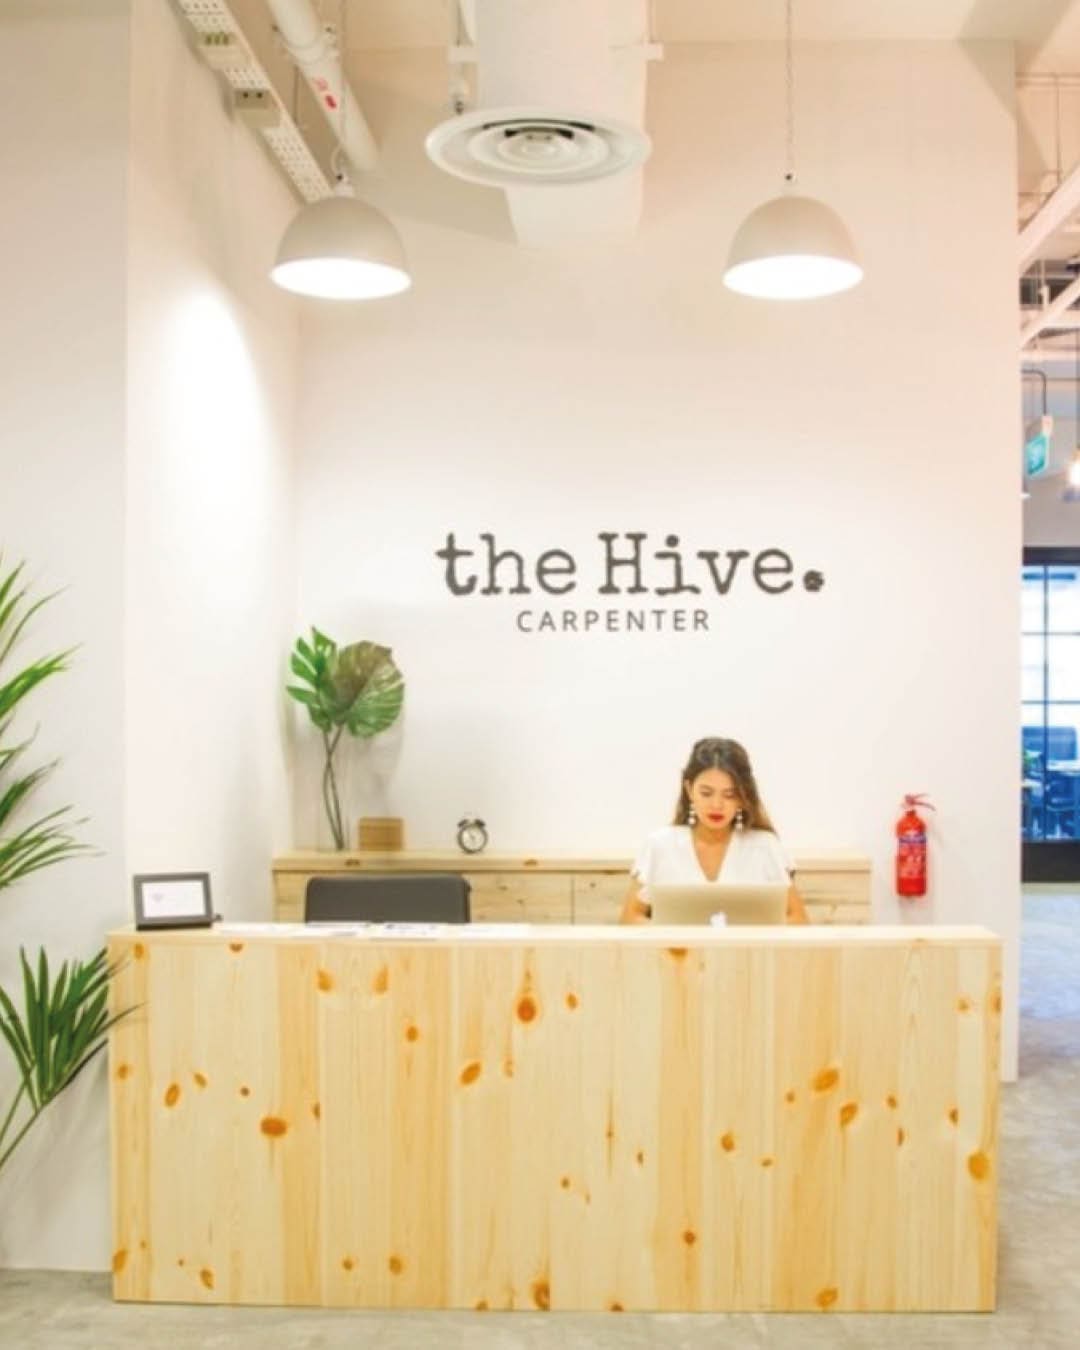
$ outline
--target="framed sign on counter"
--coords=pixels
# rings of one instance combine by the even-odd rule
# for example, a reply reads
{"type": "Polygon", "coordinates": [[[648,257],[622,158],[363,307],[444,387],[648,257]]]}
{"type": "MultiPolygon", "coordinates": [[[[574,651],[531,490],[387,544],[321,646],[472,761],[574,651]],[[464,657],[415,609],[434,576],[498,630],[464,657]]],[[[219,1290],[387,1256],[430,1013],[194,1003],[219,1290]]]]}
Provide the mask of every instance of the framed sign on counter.
{"type": "Polygon", "coordinates": [[[135,917],[136,929],[192,927],[207,927],[212,925],[215,917],[212,908],[209,872],[193,872],[176,874],[138,874],[133,877],[135,917]]]}

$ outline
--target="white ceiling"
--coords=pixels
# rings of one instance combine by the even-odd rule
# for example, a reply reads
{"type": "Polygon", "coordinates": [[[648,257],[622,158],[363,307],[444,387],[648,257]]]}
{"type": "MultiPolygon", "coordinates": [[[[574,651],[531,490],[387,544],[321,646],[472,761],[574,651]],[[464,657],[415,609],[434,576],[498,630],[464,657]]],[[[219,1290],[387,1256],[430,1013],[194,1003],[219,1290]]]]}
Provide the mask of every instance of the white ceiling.
{"type": "MultiPolygon", "coordinates": [[[[1080,72],[1080,0],[794,0],[794,23],[797,40],[914,40],[995,39],[1016,41],[1021,70],[1080,72]]],[[[784,0],[653,0],[653,39],[670,43],[781,40],[784,26],[784,0]]],[[[346,0],[349,48],[390,49],[443,46],[451,39],[456,0],[346,0]]],[[[328,22],[336,21],[340,0],[321,0],[321,9],[328,22]]]]}

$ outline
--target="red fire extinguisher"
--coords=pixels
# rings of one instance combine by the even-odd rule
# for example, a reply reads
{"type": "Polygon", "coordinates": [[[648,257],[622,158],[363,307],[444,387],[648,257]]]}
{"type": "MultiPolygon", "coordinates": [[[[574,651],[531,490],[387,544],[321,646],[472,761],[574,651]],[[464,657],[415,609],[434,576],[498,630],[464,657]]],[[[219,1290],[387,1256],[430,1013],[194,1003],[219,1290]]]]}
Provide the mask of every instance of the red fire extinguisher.
{"type": "Polygon", "coordinates": [[[920,807],[935,809],[923,794],[905,794],[903,801],[905,809],[896,826],[897,846],[896,869],[896,891],[900,897],[922,897],[927,893],[927,842],[926,823],[915,808],[920,807]]]}

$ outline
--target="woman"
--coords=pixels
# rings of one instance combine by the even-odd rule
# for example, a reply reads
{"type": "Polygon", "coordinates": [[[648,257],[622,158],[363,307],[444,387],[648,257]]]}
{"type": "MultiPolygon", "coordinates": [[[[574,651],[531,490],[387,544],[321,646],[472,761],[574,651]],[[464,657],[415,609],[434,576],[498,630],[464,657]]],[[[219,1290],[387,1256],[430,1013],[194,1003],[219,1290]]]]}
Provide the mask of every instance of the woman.
{"type": "MultiPolygon", "coordinates": [[[[647,891],[650,885],[712,882],[762,884],[790,881],[791,867],[760,798],[746,751],[734,740],[713,738],[697,741],[683,771],[674,824],[655,831],[646,840],[631,870],[632,882],[620,919],[625,923],[644,922],[651,914],[647,891]]],[[[808,923],[803,903],[793,883],[787,895],[787,923],[808,923]]]]}

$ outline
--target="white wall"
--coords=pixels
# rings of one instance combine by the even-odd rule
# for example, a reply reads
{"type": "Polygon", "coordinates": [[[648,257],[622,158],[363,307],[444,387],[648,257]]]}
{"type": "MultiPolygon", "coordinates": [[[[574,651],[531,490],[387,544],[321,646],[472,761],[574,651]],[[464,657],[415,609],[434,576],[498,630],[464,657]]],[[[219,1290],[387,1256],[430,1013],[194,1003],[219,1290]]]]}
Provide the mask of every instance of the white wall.
{"type": "MultiPolygon", "coordinates": [[[[47,942],[51,953],[85,955],[131,913],[129,872],[193,868],[212,872],[217,903],[233,917],[269,917],[269,857],[288,842],[287,735],[279,691],[294,612],[291,500],[293,415],[297,330],[295,305],[264,281],[272,252],[295,204],[253,136],[228,118],[220,86],[192,54],[171,6],[153,4],[28,2],[0,13],[0,96],[12,134],[0,143],[5,186],[6,259],[0,386],[7,422],[1,543],[9,557],[28,556],[43,585],[70,587],[39,622],[34,650],[81,641],[75,671],[36,698],[41,757],[62,753],[66,762],[42,803],[72,801],[91,818],[84,831],[103,854],[41,874],[0,898],[0,979],[11,980],[17,944],[47,942]]],[[[0,1185],[0,1266],[104,1269],[109,1265],[108,1156],[103,1060],[38,1124],[0,1185]]],[[[11,1087],[5,1056],[0,1093],[11,1087]]]]}
{"type": "Polygon", "coordinates": [[[266,281],[277,243],[298,203],[251,130],[224,113],[222,85],[189,51],[185,31],[167,5],[136,6],[132,101],[127,512],[127,852],[130,871],[210,871],[216,907],[232,918],[270,918],[270,856],[288,844],[287,743],[281,693],[295,607],[292,537],[292,447],[298,330],[296,303],[266,281]]]}
{"type": "MultiPolygon", "coordinates": [[[[789,845],[856,848],[874,859],[876,918],[987,922],[1008,938],[1006,1070],[1015,1067],[1018,856],[1015,792],[1019,514],[1016,465],[1015,164],[1011,54],[1004,45],[814,45],[799,52],[799,146],[803,186],[838,208],[861,245],[868,280],[853,295],[783,308],[728,295],[720,283],[725,251],[739,219],[776,189],[783,156],[781,53],[774,45],[672,50],[650,76],[646,214],[637,239],[617,246],[535,253],[508,244],[499,195],[441,178],[414,149],[445,96],[438,65],[399,55],[368,58],[359,80],[385,151],[384,181],[367,191],[400,214],[416,282],[408,297],[354,311],[308,310],[301,429],[300,623],[315,622],[342,641],[373,637],[393,646],[408,680],[403,725],[370,748],[345,746],[352,767],[348,815],[401,813],[412,846],[451,846],[458,817],[475,810],[491,824],[492,848],[629,854],[646,831],[670,818],[681,760],[698,735],[735,735],[750,748],[765,797],[789,845]],[[822,592],[769,597],[748,586],[708,603],[708,634],[521,635],[513,616],[536,599],[449,596],[434,555],[450,529],[469,540],[485,530],[528,554],[560,546],[591,567],[599,531],[646,530],[655,548],[670,531],[692,548],[781,548],[827,577],[822,592]],[[903,912],[891,894],[892,829],[905,790],[936,800],[929,903],[903,912]]],[[[297,844],[329,843],[317,796],[318,748],[309,734],[295,811],[297,844]]],[[[590,575],[568,603],[606,608],[590,575]]]]}
{"type": "MultiPolygon", "coordinates": [[[[123,856],[123,766],[122,643],[124,467],[125,234],[129,40],[127,0],[103,0],[91,7],[73,0],[8,0],[0,17],[0,177],[4,184],[3,303],[0,307],[0,407],[4,408],[0,483],[0,546],[7,564],[24,557],[37,592],[66,588],[39,616],[11,664],[78,643],[73,669],[35,692],[17,726],[24,734],[41,727],[31,755],[39,763],[61,755],[64,762],[34,800],[38,812],[70,802],[87,821],[79,833],[101,852],[39,873],[0,894],[0,979],[10,990],[18,971],[18,947],[46,944],[52,957],[88,957],[127,909],[123,856]],[[68,93],[80,91],[77,117],[68,93]]],[[[100,1264],[106,1242],[107,1138],[101,1063],[71,1089],[70,1098],[40,1121],[0,1178],[0,1265],[100,1264]]],[[[15,1078],[6,1051],[0,1058],[0,1101],[6,1111],[15,1078]]]]}

